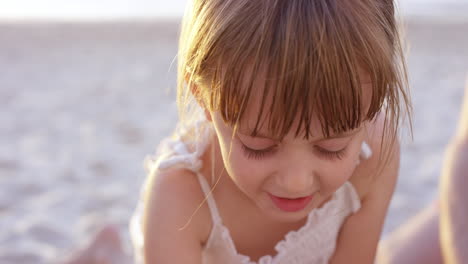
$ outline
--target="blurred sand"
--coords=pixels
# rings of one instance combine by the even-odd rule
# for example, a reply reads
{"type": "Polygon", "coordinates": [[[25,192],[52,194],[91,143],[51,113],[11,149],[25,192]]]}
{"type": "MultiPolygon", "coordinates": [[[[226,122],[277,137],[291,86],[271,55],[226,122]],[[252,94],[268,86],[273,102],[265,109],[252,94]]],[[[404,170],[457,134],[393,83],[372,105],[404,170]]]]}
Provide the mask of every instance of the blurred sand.
{"type": "MultiPolygon", "coordinates": [[[[169,69],[176,55],[178,25],[174,22],[121,23],[100,24],[0,24],[0,187],[0,263],[51,263],[69,249],[84,243],[103,222],[117,223],[120,227],[126,243],[128,243],[127,227],[130,215],[136,204],[140,185],[144,177],[142,162],[145,155],[153,152],[159,140],[170,132],[176,121],[174,94],[176,63],[169,69]]],[[[414,141],[407,140],[402,143],[401,177],[391,207],[384,233],[388,233],[436,197],[438,178],[445,146],[454,131],[468,68],[468,23],[409,23],[407,35],[412,47],[408,58],[414,106],[414,141]]]]}

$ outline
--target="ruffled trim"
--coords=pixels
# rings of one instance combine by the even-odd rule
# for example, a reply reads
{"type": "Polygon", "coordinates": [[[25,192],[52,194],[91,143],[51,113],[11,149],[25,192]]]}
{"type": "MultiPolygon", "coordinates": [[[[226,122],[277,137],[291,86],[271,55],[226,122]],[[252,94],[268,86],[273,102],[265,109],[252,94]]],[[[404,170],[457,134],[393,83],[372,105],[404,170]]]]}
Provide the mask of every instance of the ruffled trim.
{"type": "Polygon", "coordinates": [[[362,159],[369,159],[372,155],[372,151],[369,145],[365,142],[363,142],[361,147],[361,151],[360,156],[362,159]]]}
{"type": "MultiPolygon", "coordinates": [[[[231,254],[240,260],[241,264],[272,264],[278,261],[289,252],[300,247],[312,251],[311,246],[314,245],[311,240],[323,241],[324,239],[322,231],[329,232],[330,228],[324,228],[325,226],[334,224],[334,221],[325,221],[325,217],[335,216],[340,223],[336,229],[337,234],[342,221],[351,213],[357,211],[360,207],[360,203],[359,198],[354,188],[351,183],[346,182],[344,186],[334,193],[331,199],[321,207],[313,210],[309,214],[306,223],[300,229],[291,231],[286,234],[284,239],[278,242],[275,247],[276,254],[274,256],[270,255],[266,255],[261,257],[258,262],[252,261],[250,257],[237,252],[236,248],[228,229],[222,224],[217,226],[220,230],[223,240],[227,242],[228,247],[231,254]],[[348,193],[352,197],[346,197],[348,193]]],[[[336,234],[332,239],[336,242],[336,234]]],[[[334,250],[334,245],[331,251],[331,254],[334,250]]],[[[321,245],[321,243],[315,243],[317,245],[321,245]]],[[[322,255],[317,258],[325,257],[322,255]]],[[[324,253],[322,248],[319,249],[324,253]]]]}
{"type": "Polygon", "coordinates": [[[201,158],[210,141],[209,139],[212,134],[211,124],[203,118],[199,120],[194,124],[192,133],[189,132],[185,126],[180,126],[177,128],[174,136],[166,139],[161,142],[157,149],[156,154],[147,156],[144,161],[144,167],[147,173],[150,175],[159,170],[164,170],[173,167],[182,167],[190,170],[194,172],[198,172],[202,168],[203,164],[201,158]],[[183,136],[191,134],[196,138],[189,140],[183,136]]]}

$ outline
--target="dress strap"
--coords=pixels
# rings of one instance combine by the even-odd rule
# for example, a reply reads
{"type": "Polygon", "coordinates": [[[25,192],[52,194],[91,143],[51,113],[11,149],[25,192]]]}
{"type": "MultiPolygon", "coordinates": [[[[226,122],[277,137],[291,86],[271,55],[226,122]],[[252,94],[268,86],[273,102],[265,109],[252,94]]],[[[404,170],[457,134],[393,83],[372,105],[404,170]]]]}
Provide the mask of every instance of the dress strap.
{"type": "Polygon", "coordinates": [[[202,174],[198,173],[197,172],[197,177],[200,183],[202,189],[205,195],[205,198],[208,204],[212,218],[213,224],[220,224],[221,222],[221,218],[214,199],[212,193],[212,189],[208,184],[206,180],[202,174]]]}

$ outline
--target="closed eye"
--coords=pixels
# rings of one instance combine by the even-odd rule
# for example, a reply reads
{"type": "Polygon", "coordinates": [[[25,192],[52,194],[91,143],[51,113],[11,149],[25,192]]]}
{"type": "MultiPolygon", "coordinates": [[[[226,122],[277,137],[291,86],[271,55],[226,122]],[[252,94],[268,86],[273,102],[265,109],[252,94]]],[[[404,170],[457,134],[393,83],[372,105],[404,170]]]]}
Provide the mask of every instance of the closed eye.
{"type": "Polygon", "coordinates": [[[261,149],[255,149],[247,147],[245,144],[241,143],[241,146],[245,156],[250,159],[261,159],[273,154],[276,152],[277,146],[275,145],[272,146],[267,148],[261,149]]]}
{"type": "Polygon", "coordinates": [[[339,159],[337,160],[342,160],[346,154],[347,147],[345,147],[342,149],[335,151],[328,150],[324,148],[317,146],[315,146],[315,150],[316,149],[318,154],[322,157],[329,160],[334,160],[339,159]]]}

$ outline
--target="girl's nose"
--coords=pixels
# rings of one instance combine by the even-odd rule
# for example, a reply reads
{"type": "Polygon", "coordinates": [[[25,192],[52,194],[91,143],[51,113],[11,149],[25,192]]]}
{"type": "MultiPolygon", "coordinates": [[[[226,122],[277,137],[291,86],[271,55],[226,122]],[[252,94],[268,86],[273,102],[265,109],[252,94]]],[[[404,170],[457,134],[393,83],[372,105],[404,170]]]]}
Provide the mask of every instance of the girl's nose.
{"type": "Polygon", "coordinates": [[[298,168],[288,169],[282,172],[280,176],[280,186],[285,195],[290,196],[287,198],[296,198],[305,196],[310,195],[313,190],[313,186],[315,181],[314,179],[315,172],[309,168],[304,167],[298,168]]]}

